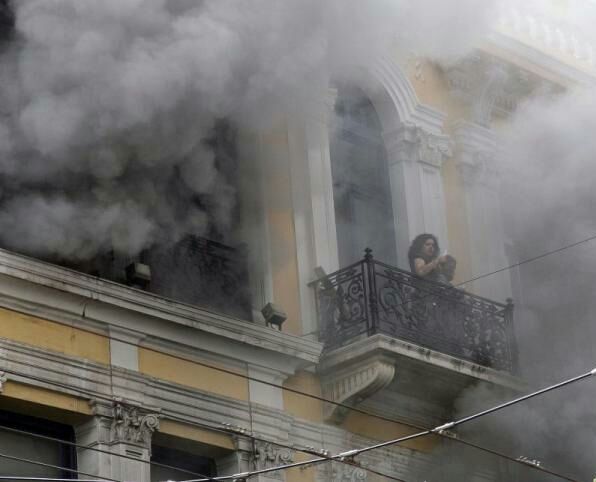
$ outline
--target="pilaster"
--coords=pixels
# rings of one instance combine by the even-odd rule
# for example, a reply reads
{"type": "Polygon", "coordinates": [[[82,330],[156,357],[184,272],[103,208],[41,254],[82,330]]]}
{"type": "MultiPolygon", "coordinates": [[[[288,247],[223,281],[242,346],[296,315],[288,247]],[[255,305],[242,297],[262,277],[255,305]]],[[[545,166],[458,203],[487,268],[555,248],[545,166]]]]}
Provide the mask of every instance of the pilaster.
{"type": "Polygon", "coordinates": [[[92,419],[76,427],[76,435],[77,443],[92,448],[100,449],[104,452],[82,448],[77,449],[78,466],[83,471],[96,474],[101,477],[105,477],[123,481],[150,482],[150,469],[151,443],[152,435],[159,427],[160,411],[127,403],[116,398],[111,404],[101,401],[94,401],[90,402],[94,415],[92,419]]]}
{"type": "Polygon", "coordinates": [[[447,235],[444,194],[441,173],[442,164],[451,154],[451,144],[448,136],[411,124],[402,124],[395,130],[384,133],[388,156],[394,218],[397,240],[398,266],[408,270],[407,253],[411,240],[417,235],[423,232],[431,232],[438,236],[442,244],[446,247],[447,235]]]}
{"type": "MultiPolygon", "coordinates": [[[[454,134],[456,145],[457,168],[463,181],[467,219],[471,250],[470,256],[472,263],[472,277],[483,275],[507,266],[503,229],[503,223],[500,200],[500,175],[497,152],[497,138],[493,131],[475,123],[461,122],[455,125],[454,134]]],[[[500,273],[477,281],[470,288],[478,294],[502,301],[511,296],[511,283],[508,273],[500,273]]]]}

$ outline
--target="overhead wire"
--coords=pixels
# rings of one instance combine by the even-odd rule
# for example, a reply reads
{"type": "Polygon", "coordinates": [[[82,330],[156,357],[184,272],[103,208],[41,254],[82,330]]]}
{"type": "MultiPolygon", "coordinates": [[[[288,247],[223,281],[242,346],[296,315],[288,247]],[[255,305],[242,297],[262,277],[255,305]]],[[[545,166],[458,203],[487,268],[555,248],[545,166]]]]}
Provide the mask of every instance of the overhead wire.
{"type": "MultiPolygon", "coordinates": [[[[464,286],[469,283],[483,279],[496,274],[510,270],[555,254],[591,241],[596,240],[596,234],[595,234],[576,242],[571,243],[555,249],[551,250],[521,261],[469,279],[453,285],[446,285],[447,288],[453,289],[464,286]]],[[[410,303],[417,303],[433,295],[442,296],[442,293],[428,289],[422,288],[422,291],[427,291],[428,294],[414,298],[409,298],[391,307],[395,309],[410,303]]],[[[466,304],[456,300],[451,300],[454,302],[460,304],[466,304]]],[[[333,275],[335,273],[331,273],[328,277],[333,275]]],[[[319,281],[318,279],[313,282],[319,281]]]]}
{"type": "MultiPolygon", "coordinates": [[[[221,372],[283,390],[302,396],[314,399],[356,412],[367,416],[393,423],[401,424],[412,428],[421,429],[422,427],[400,420],[396,420],[345,404],[328,399],[317,395],[287,387],[255,377],[218,366],[196,360],[176,354],[152,348],[145,345],[140,345],[129,340],[103,334],[83,327],[77,328],[77,329],[113,340],[157,353],[167,355],[180,360],[193,363],[203,367],[213,369],[221,372]]],[[[502,457],[512,462],[527,466],[527,464],[515,458],[481,446],[481,445],[470,442],[466,442],[467,445],[494,455],[502,457]]],[[[98,392],[89,389],[91,395],[99,398],[103,397],[108,400],[113,400],[98,392]]],[[[443,435],[447,438],[454,441],[464,443],[460,438],[455,439],[449,436],[443,435]]],[[[70,324],[59,321],[51,320],[68,327],[73,327],[70,324]]],[[[534,470],[545,471],[544,467],[534,466],[534,470]]],[[[62,383],[61,387],[67,389],[74,389],[70,386],[62,383]]],[[[19,363],[29,366],[35,366],[19,360],[19,363]]],[[[19,375],[35,379],[35,377],[23,374],[19,375]]],[[[558,475],[565,480],[571,480],[562,475],[558,475]]],[[[139,330],[130,329],[130,331],[141,333],[139,330]]],[[[38,380],[47,383],[51,383],[47,380],[38,380]]],[[[3,370],[10,374],[10,370],[3,370]]],[[[271,443],[276,443],[278,442],[267,441],[271,443]]],[[[92,381],[90,378],[85,380],[92,381]]]]}
{"type": "MultiPolygon", "coordinates": [[[[224,433],[228,435],[241,436],[256,441],[258,441],[304,453],[310,455],[318,455],[324,458],[327,456],[318,451],[296,444],[289,445],[284,443],[231,429],[224,428],[189,420],[172,414],[167,414],[168,419],[216,432],[224,433]]],[[[18,376],[35,380],[49,385],[68,389],[73,392],[102,399],[106,401],[113,402],[113,398],[94,391],[89,391],[75,387],[70,387],[65,384],[51,380],[37,377],[14,370],[3,368],[4,372],[18,376]]],[[[138,462],[142,460],[120,454],[59,439],[16,429],[10,429],[10,431],[14,431],[40,438],[61,442],[88,450],[101,452],[134,460],[138,462]]],[[[406,482],[404,480],[369,467],[362,466],[360,468],[369,472],[397,482],[406,482]]],[[[179,467],[152,462],[151,464],[173,469],[183,472],[189,472],[179,467]]],[[[202,480],[214,480],[212,477],[202,474],[193,473],[205,478],[202,480]]],[[[0,431],[8,427],[0,425],[0,431]]],[[[338,462],[353,465],[343,461],[338,462]]],[[[25,364],[28,366],[35,366],[30,364],[25,364]]],[[[146,461],[142,462],[151,463],[146,461]]]]}
{"type": "MultiPolygon", "coordinates": [[[[358,413],[393,423],[397,423],[415,428],[421,428],[413,424],[382,416],[316,395],[257,378],[215,365],[207,363],[191,358],[136,343],[129,340],[109,335],[83,327],[75,327],[79,330],[103,337],[112,340],[165,355],[211,369],[280,389],[303,396],[351,410],[358,413]]],[[[576,242],[568,244],[558,248],[519,262],[473,278],[454,286],[458,286],[490,276],[546,257],[596,239],[596,234],[576,242]]],[[[481,446],[481,445],[444,435],[447,439],[452,440],[523,465],[530,466],[524,462],[496,451],[481,446]]],[[[54,320],[50,321],[73,329],[72,324],[54,320]]],[[[542,466],[531,466],[536,469],[546,471],[542,466]]],[[[566,480],[573,480],[559,474],[555,474],[566,480]]],[[[139,330],[129,329],[133,332],[143,333],[139,330]]],[[[66,385],[64,388],[73,388],[66,385]]],[[[95,392],[94,396],[99,395],[95,392]]]]}
{"type": "MultiPolygon", "coordinates": [[[[267,443],[311,455],[316,455],[322,458],[328,458],[328,456],[310,448],[295,444],[289,445],[276,441],[267,439],[233,429],[219,427],[186,419],[172,414],[167,414],[168,419],[205,429],[230,435],[242,436],[250,439],[267,443]]],[[[438,432],[433,435],[441,436],[451,440],[457,441],[492,454],[541,472],[549,474],[571,482],[578,482],[577,480],[541,466],[530,465],[524,462],[509,456],[490,449],[479,447],[470,442],[464,441],[459,438],[455,438],[443,432],[438,432]]],[[[82,395],[93,396],[106,401],[113,402],[112,398],[94,391],[72,387],[62,383],[47,379],[26,374],[9,369],[4,369],[4,372],[28,378],[62,388],[70,388],[71,391],[82,395]]],[[[368,467],[359,467],[367,471],[395,481],[404,482],[403,480],[368,467]]],[[[339,460],[338,462],[353,465],[345,461],[339,460]]],[[[214,480],[206,475],[205,480],[214,480]]],[[[89,450],[95,450],[95,448],[89,447],[85,447],[89,450]]],[[[36,365],[27,364],[25,365],[35,367],[36,365]]],[[[427,428],[422,430],[426,432],[427,428]]]]}
{"type": "MultiPolygon", "coordinates": [[[[319,396],[274,383],[227,369],[195,360],[148,347],[136,344],[128,340],[111,337],[107,335],[98,334],[107,338],[159,353],[168,355],[181,360],[198,364],[200,366],[206,367],[252,381],[258,382],[273,387],[288,391],[292,393],[354,411],[361,414],[392,423],[397,423],[417,429],[424,429],[424,428],[408,422],[397,420],[354,407],[319,396]]],[[[448,435],[442,434],[438,435],[457,442],[466,444],[469,446],[497,456],[500,456],[512,462],[525,466],[529,465],[515,458],[490,449],[487,449],[478,444],[470,442],[465,442],[460,438],[454,438],[448,435]]],[[[27,378],[35,379],[41,382],[59,386],[62,388],[80,392],[80,389],[64,384],[26,374],[20,373],[3,368],[3,371],[27,378]]],[[[81,393],[113,402],[113,399],[99,392],[89,389],[87,389],[81,393]]],[[[530,466],[535,470],[552,473],[565,480],[574,480],[565,476],[549,470],[541,466],[530,466]]],[[[19,360],[17,363],[35,368],[39,368],[39,366],[19,360]]],[[[208,425],[202,427],[214,430],[218,430],[208,425]]],[[[266,442],[281,445],[273,441],[261,439],[266,442]]],[[[94,331],[81,328],[84,331],[97,334],[94,331]]],[[[221,429],[220,431],[238,434],[233,431],[228,431],[221,429]]],[[[67,326],[71,326],[62,322],[56,322],[67,326]]],[[[4,358],[5,361],[15,361],[4,358]]],[[[94,380],[87,378],[88,382],[94,380]]],[[[383,474],[386,478],[390,476],[383,474]]],[[[48,371],[47,367],[43,368],[48,371]]]]}
{"type": "Polygon", "coordinates": [[[205,474],[203,474],[178,467],[153,461],[146,460],[124,454],[113,452],[107,450],[76,443],[68,440],[50,436],[6,426],[0,423],[0,431],[2,431],[29,436],[40,439],[54,442],[72,447],[120,457],[121,458],[127,459],[151,465],[174,470],[196,476],[207,477],[205,474]]]}
{"type": "MultiPolygon", "coordinates": [[[[314,459],[271,467],[269,468],[223,476],[215,477],[211,480],[219,481],[230,480],[243,481],[253,476],[276,471],[286,470],[292,468],[320,463],[330,460],[354,460],[355,457],[363,453],[372,451],[402,443],[408,441],[449,430],[455,427],[472,421],[544,394],[554,391],[596,375],[596,367],[590,371],[511,400],[436,427],[416,433],[361,448],[348,450],[326,458],[319,457],[314,459]]],[[[209,482],[208,480],[202,479],[190,479],[179,482],[209,482]]]]}
{"type": "MultiPolygon", "coordinates": [[[[0,453],[0,458],[10,460],[21,462],[28,464],[34,465],[60,470],[64,472],[67,472],[78,475],[79,474],[90,477],[94,478],[94,482],[102,481],[107,482],[122,482],[115,479],[103,477],[73,469],[67,467],[59,466],[43,462],[16,456],[11,455],[3,453],[0,453]]],[[[9,477],[8,480],[14,480],[16,477],[9,477]]],[[[71,481],[74,479],[67,479],[71,481]]]]}

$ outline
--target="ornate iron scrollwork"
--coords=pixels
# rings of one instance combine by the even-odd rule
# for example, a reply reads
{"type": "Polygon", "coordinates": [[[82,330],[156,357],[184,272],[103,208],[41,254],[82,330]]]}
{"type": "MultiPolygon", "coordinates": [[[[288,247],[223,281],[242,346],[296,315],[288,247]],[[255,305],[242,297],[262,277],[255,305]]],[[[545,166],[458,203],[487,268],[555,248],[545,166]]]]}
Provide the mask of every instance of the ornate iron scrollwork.
{"type": "Polygon", "coordinates": [[[363,260],[329,275],[317,282],[318,303],[322,337],[328,350],[346,344],[364,334],[382,333],[499,370],[514,371],[516,355],[512,332],[513,304],[503,304],[465,292],[452,286],[425,280],[409,272],[378,262],[368,250],[363,260]]]}

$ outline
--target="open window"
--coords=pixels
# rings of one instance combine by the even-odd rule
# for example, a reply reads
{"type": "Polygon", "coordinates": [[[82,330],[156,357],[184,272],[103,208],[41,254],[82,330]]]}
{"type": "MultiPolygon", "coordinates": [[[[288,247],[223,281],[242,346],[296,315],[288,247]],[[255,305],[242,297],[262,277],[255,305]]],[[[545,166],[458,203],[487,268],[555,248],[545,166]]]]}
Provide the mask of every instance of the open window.
{"type": "Polygon", "coordinates": [[[335,123],[330,140],[330,151],[333,182],[333,193],[340,267],[346,266],[360,259],[365,248],[372,248],[376,258],[392,265],[396,265],[396,244],[386,149],[384,144],[380,119],[370,99],[358,88],[344,85],[338,87],[335,108],[335,123]]]}
{"type": "Polygon", "coordinates": [[[47,420],[6,411],[0,409],[0,453],[17,458],[27,459],[41,463],[40,465],[22,461],[5,458],[0,460],[0,476],[33,477],[76,478],[76,453],[74,447],[41,438],[31,434],[36,434],[74,442],[74,432],[71,426],[62,424],[47,420]]]}
{"type": "MultiPolygon", "coordinates": [[[[165,201],[173,218],[168,217],[166,228],[161,227],[159,236],[154,239],[152,244],[138,253],[121,254],[109,242],[101,245],[98,251],[88,256],[73,258],[55,253],[39,253],[39,245],[43,246],[43,240],[35,244],[38,248],[29,250],[13,236],[4,243],[3,247],[81,272],[138,288],[181,302],[214,310],[246,320],[252,320],[248,282],[246,250],[237,231],[239,225],[237,129],[227,120],[218,120],[203,142],[203,148],[213,156],[213,168],[217,173],[216,193],[201,193],[193,189],[184,168],[184,162],[176,163],[174,168],[162,169],[161,164],[153,166],[140,161],[128,163],[124,171],[112,181],[119,187],[116,191],[147,188],[146,179],[159,178],[161,190],[156,193],[157,201],[146,209],[160,209],[160,196],[168,197],[165,201]],[[180,232],[180,226],[187,226],[187,232],[180,232]],[[151,172],[139,173],[140,168],[151,172]],[[184,220],[178,223],[178,215],[184,220]]],[[[83,203],[99,181],[91,174],[82,170],[61,183],[38,179],[11,189],[9,178],[4,183],[5,187],[0,194],[0,209],[26,192],[49,199],[56,196],[65,196],[83,203]]],[[[136,220],[131,218],[128,230],[134,232],[136,220]]]]}

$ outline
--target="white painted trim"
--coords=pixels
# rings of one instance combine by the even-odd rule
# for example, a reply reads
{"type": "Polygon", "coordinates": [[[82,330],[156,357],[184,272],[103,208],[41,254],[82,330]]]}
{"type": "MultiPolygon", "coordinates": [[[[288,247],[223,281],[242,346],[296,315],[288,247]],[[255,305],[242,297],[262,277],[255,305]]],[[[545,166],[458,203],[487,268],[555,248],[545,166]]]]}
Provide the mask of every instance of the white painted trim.
{"type": "Polygon", "coordinates": [[[173,341],[212,353],[220,354],[233,359],[246,360],[251,359],[256,365],[285,367],[291,373],[298,367],[317,362],[322,348],[320,343],[259,325],[170,300],[156,295],[5,251],[0,249],[0,298],[29,307],[34,312],[42,314],[47,311],[69,315],[75,326],[81,317],[96,323],[136,331],[155,338],[173,341]]]}

